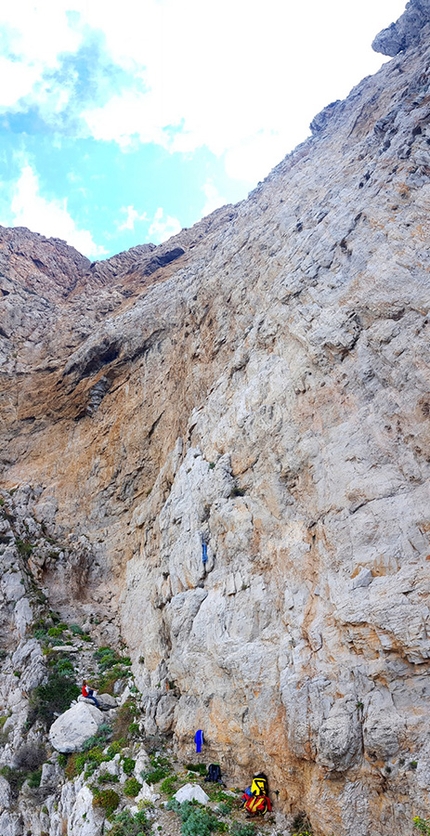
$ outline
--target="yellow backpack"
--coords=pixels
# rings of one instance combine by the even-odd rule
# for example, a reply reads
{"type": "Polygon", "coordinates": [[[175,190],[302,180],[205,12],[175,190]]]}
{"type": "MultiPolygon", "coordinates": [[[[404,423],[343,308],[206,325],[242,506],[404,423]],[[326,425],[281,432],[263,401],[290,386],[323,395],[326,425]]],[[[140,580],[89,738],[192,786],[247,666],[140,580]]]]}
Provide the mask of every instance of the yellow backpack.
{"type": "Polygon", "coordinates": [[[268,781],[266,775],[263,773],[258,773],[253,776],[253,780],[251,786],[251,791],[252,795],[257,796],[264,795],[268,795],[268,781]]]}

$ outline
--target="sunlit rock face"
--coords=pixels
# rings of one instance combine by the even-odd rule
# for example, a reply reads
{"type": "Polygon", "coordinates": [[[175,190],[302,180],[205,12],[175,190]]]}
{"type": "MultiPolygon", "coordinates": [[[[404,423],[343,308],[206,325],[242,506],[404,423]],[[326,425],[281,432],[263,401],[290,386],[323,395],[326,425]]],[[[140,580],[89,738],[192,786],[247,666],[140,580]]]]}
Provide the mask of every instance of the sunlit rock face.
{"type": "MultiPolygon", "coordinates": [[[[253,771],[266,770],[280,810],[307,813],[318,836],[410,835],[412,816],[429,813],[429,682],[430,452],[429,319],[430,102],[428,94],[430,49],[424,26],[420,40],[313,120],[313,136],[291,153],[243,203],[223,209],[158,248],[141,247],[94,266],[63,243],[19,230],[1,230],[2,484],[12,494],[17,523],[31,538],[50,537],[58,546],[54,553],[34,550],[28,562],[33,576],[59,610],[97,619],[100,640],[122,638],[128,644],[137,683],[145,698],[146,734],[171,733],[180,754],[192,753],[195,730],[204,730],[204,760],[220,762],[234,785],[242,785],[253,771]]],[[[2,583],[11,612],[21,593],[10,575],[2,583]]],[[[22,635],[28,628],[24,611],[14,622],[22,635]]]]}

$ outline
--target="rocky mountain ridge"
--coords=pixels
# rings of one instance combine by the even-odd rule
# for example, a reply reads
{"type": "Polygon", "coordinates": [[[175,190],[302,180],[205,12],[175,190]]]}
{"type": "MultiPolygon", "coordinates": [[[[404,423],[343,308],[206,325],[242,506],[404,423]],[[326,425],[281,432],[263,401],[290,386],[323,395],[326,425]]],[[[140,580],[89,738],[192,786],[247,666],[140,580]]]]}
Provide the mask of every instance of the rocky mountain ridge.
{"type": "MultiPolygon", "coordinates": [[[[232,780],[240,786],[255,769],[265,769],[278,791],[279,812],[291,817],[306,812],[316,836],[382,836],[388,831],[410,836],[413,815],[429,815],[430,749],[428,744],[430,391],[429,386],[430,31],[428,3],[412,0],[397,25],[395,58],[312,120],[313,136],[288,155],[242,204],[222,209],[157,248],[147,244],[94,265],[63,243],[21,230],[0,230],[2,475],[4,509],[2,642],[7,653],[29,654],[27,691],[37,686],[45,671],[31,633],[38,616],[36,588],[63,618],[85,625],[100,644],[126,642],[142,707],[141,728],[146,738],[168,735],[180,757],[189,755],[195,729],[205,730],[205,758],[227,764],[232,780]]],[[[3,711],[26,710],[10,669],[2,691],[3,711]]],[[[393,51],[393,28],[375,42],[393,51]]],[[[26,735],[23,719],[14,745],[26,735]]]]}

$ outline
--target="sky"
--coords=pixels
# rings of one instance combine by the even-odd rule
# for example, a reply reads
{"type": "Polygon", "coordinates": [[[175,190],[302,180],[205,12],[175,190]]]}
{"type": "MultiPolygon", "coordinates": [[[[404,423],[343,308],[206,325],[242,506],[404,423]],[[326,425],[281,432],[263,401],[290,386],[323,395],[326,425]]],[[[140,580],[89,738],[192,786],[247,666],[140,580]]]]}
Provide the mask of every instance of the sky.
{"type": "Polygon", "coordinates": [[[377,71],[386,58],[370,50],[373,37],[403,13],[405,0],[276,0],[115,0],[11,0],[0,5],[0,225],[23,226],[47,236],[62,238],[92,260],[102,259],[141,243],[159,243],[223,205],[241,201],[289,151],[308,137],[311,118],[330,102],[344,98],[362,78],[377,71]]]}

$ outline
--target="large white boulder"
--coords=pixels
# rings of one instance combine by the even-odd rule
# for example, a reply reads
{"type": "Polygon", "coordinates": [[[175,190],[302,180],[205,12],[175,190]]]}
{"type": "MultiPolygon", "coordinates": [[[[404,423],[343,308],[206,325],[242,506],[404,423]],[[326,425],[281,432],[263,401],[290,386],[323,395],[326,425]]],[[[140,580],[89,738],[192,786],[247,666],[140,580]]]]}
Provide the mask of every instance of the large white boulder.
{"type": "Polygon", "coordinates": [[[183,803],[185,801],[192,801],[194,800],[202,804],[206,804],[209,800],[208,796],[200,786],[197,784],[188,783],[182,787],[175,793],[174,797],[179,803],[183,803]]]}
{"type": "Polygon", "coordinates": [[[86,703],[77,703],[55,720],[49,731],[49,738],[52,745],[57,751],[66,754],[76,752],[81,750],[84,743],[91,737],[96,734],[99,727],[104,721],[103,713],[93,705],[86,703]]]}

